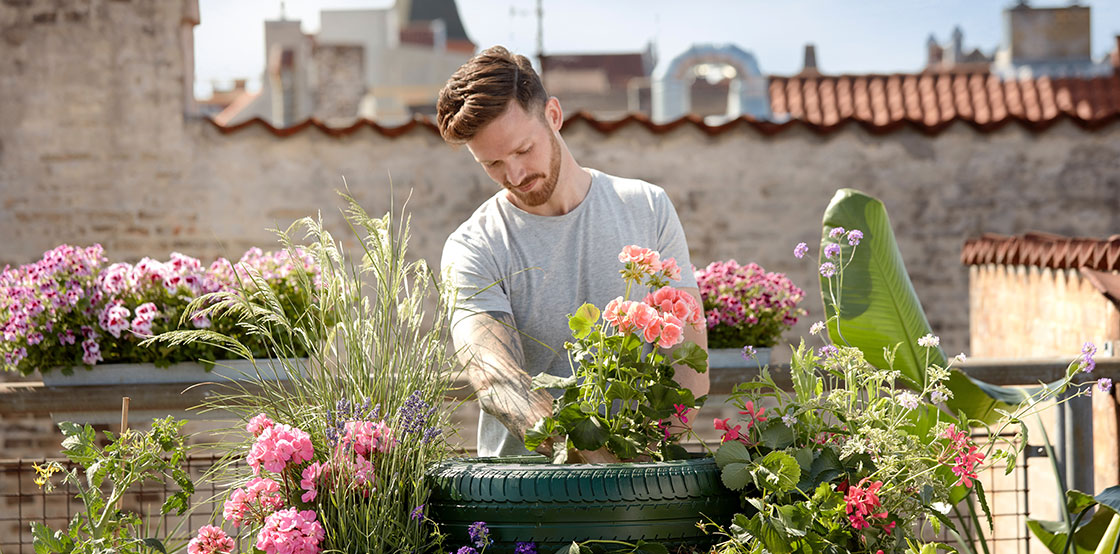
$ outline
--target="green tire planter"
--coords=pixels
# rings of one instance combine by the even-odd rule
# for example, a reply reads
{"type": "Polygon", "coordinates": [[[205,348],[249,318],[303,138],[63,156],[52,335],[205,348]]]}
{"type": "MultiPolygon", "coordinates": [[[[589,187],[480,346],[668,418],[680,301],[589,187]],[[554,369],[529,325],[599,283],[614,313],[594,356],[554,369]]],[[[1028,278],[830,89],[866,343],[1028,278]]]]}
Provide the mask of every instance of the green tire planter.
{"type": "Polygon", "coordinates": [[[695,524],[709,520],[727,525],[740,506],[738,495],[722,485],[719,468],[711,457],[665,462],[567,465],[551,465],[543,456],[520,457],[459,459],[437,464],[428,473],[432,487],[428,514],[449,537],[444,546],[452,551],[469,543],[467,527],[477,521],[486,521],[495,542],[486,552],[498,554],[512,552],[517,542],[536,542],[540,553],[553,552],[550,548],[585,540],[656,541],[671,545],[708,545],[717,538],[705,534],[695,524]]]}

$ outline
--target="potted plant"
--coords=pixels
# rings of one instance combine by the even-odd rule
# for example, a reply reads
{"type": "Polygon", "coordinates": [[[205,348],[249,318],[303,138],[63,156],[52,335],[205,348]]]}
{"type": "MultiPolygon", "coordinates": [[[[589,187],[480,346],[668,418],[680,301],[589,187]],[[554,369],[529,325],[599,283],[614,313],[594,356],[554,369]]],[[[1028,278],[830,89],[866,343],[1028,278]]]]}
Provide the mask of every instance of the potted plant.
{"type": "MultiPolygon", "coordinates": [[[[974,552],[976,542],[985,540],[975,527],[992,521],[984,491],[976,476],[997,461],[1012,469],[1026,444],[1022,420],[1070,389],[1077,395],[1095,383],[1080,377],[1093,363],[1088,349],[1068,367],[1064,379],[1032,391],[1023,391],[1018,402],[989,424],[943,407],[955,396],[950,380],[952,365],[964,355],[944,361],[937,337],[928,333],[909,344],[899,344],[882,351],[883,362],[873,364],[861,349],[838,341],[845,335],[841,290],[845,271],[855,257],[864,232],[840,227],[827,228],[821,260],[822,292],[830,321],[815,324],[811,331],[825,342],[817,351],[802,342],[793,352],[790,373],[793,391],[780,390],[765,367],[758,378],[736,386],[730,400],[740,409],[741,421],[715,420],[715,427],[725,432],[716,457],[725,486],[740,491],[744,508],[730,526],[708,525],[725,540],[720,549],[739,552],[888,553],[931,553],[948,547],[926,541],[944,528],[961,552],[974,552]],[[903,372],[901,350],[916,350],[918,366],[903,372]]],[[[794,252],[800,259],[808,250],[799,246],[794,252]]]]}
{"type": "Polygon", "coordinates": [[[691,414],[704,403],[674,381],[674,366],[688,366],[699,372],[706,372],[706,354],[698,345],[682,341],[685,325],[703,325],[702,309],[692,296],[667,284],[680,276],[675,262],[640,246],[627,246],[619,256],[627,292],[601,308],[586,303],[568,317],[573,339],[565,345],[574,366],[572,377],[564,378],[543,374],[533,379],[536,388],[560,389],[551,414],[526,432],[525,445],[531,449],[552,438],[556,454],[552,465],[544,456],[445,461],[430,472],[434,488],[431,505],[434,517],[452,538],[465,538],[472,521],[483,520],[489,524],[496,552],[513,551],[517,542],[532,541],[551,549],[575,541],[624,541],[653,540],[677,544],[699,544],[707,540],[695,523],[708,518],[723,522],[737,507],[736,499],[721,485],[714,459],[688,453],[678,444],[691,414]],[[578,452],[605,449],[625,463],[556,465],[579,460],[578,452]]]}
{"type": "MultiPolygon", "coordinates": [[[[348,254],[320,222],[307,217],[280,235],[289,250],[304,252],[319,270],[320,283],[306,311],[291,315],[270,288],[262,291],[248,283],[197,298],[186,309],[237,319],[244,336],[260,337],[278,360],[306,352],[307,372],[293,375],[284,385],[259,381],[254,389],[231,382],[207,400],[204,409],[218,409],[238,415],[243,427],[231,430],[235,440],[225,442],[226,454],[211,476],[228,492],[223,506],[210,525],[198,529],[191,552],[228,552],[226,536],[236,530],[254,550],[270,554],[282,552],[440,552],[442,536],[429,517],[429,490],[424,469],[449,455],[450,404],[444,402],[455,376],[456,360],[445,346],[455,292],[438,279],[423,261],[408,261],[408,227],[390,217],[371,218],[350,198],[347,219],[359,249],[356,255],[348,254]],[[290,236],[309,236],[310,242],[296,249],[290,236]]],[[[189,328],[151,337],[145,344],[216,344],[249,357],[251,351],[237,336],[189,328]]]]}
{"type": "MultiPolygon", "coordinates": [[[[214,361],[230,359],[231,354],[219,346],[206,344],[141,346],[143,339],[183,326],[234,335],[259,357],[265,355],[268,344],[243,332],[232,317],[213,317],[206,309],[186,310],[191,301],[205,294],[233,290],[241,283],[273,291],[289,316],[305,312],[319,280],[317,266],[303,250],[265,252],[253,247],[236,263],[220,258],[205,268],[199,259],[173,252],[167,262],[146,258],[135,264],[108,262],[100,245],[83,248],[61,245],[45,253],[40,261],[0,272],[0,330],[5,340],[0,343],[4,370],[28,375],[38,370],[47,385],[66,386],[131,383],[194,382],[208,379],[214,361]],[[163,369],[176,363],[175,371],[163,369]]],[[[254,370],[251,364],[222,363],[217,372],[233,379],[254,370]]]]}
{"type": "Polygon", "coordinates": [[[761,266],[753,263],[741,266],[734,260],[713,262],[703,269],[695,270],[705,312],[708,329],[709,360],[711,367],[741,367],[745,365],[765,365],[769,363],[771,349],[778,341],[783,333],[792,327],[807,311],[797,306],[804,298],[804,293],[785,274],[765,271],[761,266]]]}

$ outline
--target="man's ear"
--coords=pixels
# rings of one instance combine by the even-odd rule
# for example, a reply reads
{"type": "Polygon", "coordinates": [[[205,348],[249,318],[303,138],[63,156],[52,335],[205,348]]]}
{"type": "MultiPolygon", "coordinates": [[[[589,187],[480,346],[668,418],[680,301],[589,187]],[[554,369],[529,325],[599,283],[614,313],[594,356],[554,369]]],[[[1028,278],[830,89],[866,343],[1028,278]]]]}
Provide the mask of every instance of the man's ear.
{"type": "Polygon", "coordinates": [[[554,131],[559,131],[563,123],[563,112],[559,100],[555,97],[550,97],[544,107],[545,120],[554,131]]]}

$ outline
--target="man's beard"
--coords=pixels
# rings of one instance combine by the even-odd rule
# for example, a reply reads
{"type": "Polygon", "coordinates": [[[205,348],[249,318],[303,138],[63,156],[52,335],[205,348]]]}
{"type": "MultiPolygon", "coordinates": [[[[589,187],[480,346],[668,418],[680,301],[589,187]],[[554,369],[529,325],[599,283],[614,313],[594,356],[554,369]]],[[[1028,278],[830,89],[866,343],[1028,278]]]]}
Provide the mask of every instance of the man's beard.
{"type": "Polygon", "coordinates": [[[527,176],[519,185],[523,185],[540,178],[540,183],[527,193],[522,193],[507,181],[502,185],[518,198],[525,205],[531,207],[539,206],[547,202],[551,197],[558,182],[561,160],[561,155],[559,142],[554,135],[549,134],[551,151],[548,175],[538,173],[527,176]]]}

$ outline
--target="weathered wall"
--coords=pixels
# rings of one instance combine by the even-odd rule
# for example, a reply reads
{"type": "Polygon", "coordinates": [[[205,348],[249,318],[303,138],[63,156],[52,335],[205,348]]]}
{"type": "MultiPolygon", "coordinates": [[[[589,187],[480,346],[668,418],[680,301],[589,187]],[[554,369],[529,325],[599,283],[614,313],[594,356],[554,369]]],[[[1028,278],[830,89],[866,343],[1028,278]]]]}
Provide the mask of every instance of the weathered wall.
{"type": "Polygon", "coordinates": [[[1088,340],[1100,346],[1120,339],[1120,313],[1115,305],[1077,271],[1023,266],[1005,266],[990,264],[970,267],[970,347],[972,355],[980,357],[1017,358],[1040,358],[1071,357],[1077,353],[1082,343],[1088,340]]]}

